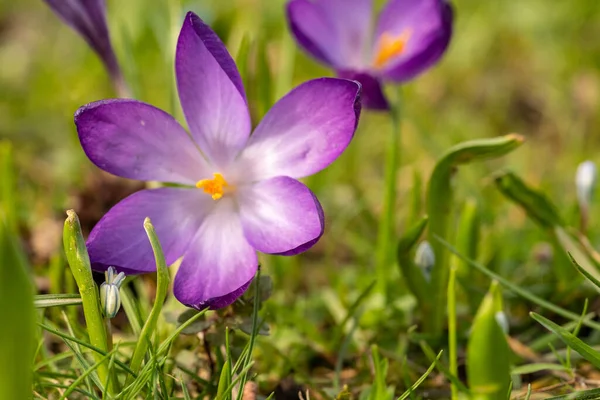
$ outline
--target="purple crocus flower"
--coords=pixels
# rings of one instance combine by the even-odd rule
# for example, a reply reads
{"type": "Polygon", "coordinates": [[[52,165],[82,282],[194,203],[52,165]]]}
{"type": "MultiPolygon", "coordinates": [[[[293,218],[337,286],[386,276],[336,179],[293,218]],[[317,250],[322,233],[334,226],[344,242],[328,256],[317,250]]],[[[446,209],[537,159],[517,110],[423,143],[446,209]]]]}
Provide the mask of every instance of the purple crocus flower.
{"type": "Polygon", "coordinates": [[[78,32],[88,44],[98,55],[104,64],[119,95],[126,97],[128,93],[128,89],[124,81],[123,76],[111,44],[106,17],[106,0],[44,0],[57,15],[68,25],[78,32]]]}
{"type": "Polygon", "coordinates": [[[399,83],[410,80],[435,64],[445,51],[449,43],[452,31],[453,12],[450,5],[445,0],[390,0],[382,10],[374,27],[372,13],[372,0],[290,0],[287,5],[287,14],[291,30],[297,41],[304,49],[318,60],[334,69],[339,77],[361,81],[363,87],[362,103],[366,108],[386,110],[389,106],[380,86],[383,81],[399,83]]]}
{"type": "Polygon", "coordinates": [[[104,100],[84,106],[75,113],[75,121],[82,146],[90,160],[106,171],[126,178],[177,183],[182,186],[143,190],[124,199],[109,211],[90,233],[87,243],[93,269],[102,271],[113,265],[125,274],[155,271],[153,255],[143,227],[144,217],[151,218],[169,264],[184,256],[174,283],[174,294],[182,303],[195,308],[219,308],[231,303],[245,291],[258,269],[257,251],[270,254],[291,255],[305,251],[318,241],[324,230],[323,210],[314,194],[297,179],[318,172],[334,161],[350,143],[356,128],[360,112],[360,84],[354,81],[332,78],[321,78],[301,84],[274,105],[250,136],[251,122],[242,81],[234,62],[217,35],[193,13],[188,13],[178,39],[175,66],[180,100],[189,129],[189,134],[167,113],[150,105],[134,100],[104,100]]]}

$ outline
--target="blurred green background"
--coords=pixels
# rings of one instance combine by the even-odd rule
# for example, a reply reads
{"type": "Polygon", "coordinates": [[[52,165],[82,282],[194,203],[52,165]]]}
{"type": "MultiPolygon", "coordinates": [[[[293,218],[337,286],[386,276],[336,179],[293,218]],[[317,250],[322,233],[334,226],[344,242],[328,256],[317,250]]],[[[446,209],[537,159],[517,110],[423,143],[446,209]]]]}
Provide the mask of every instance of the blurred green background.
{"type": "MultiPolygon", "coordinates": [[[[464,140],[493,137],[517,131],[527,139],[525,145],[501,160],[465,166],[454,179],[459,207],[466,199],[475,199],[482,213],[481,258],[504,277],[579,313],[587,288],[575,289],[564,296],[553,296],[557,283],[547,261],[546,235],[518,208],[504,199],[493,184],[493,172],[508,168],[549,195],[570,225],[578,225],[574,180],[576,164],[587,159],[598,161],[600,138],[600,3],[596,0],[551,1],[547,0],[454,0],[455,32],[447,54],[438,65],[403,88],[402,149],[396,227],[399,234],[423,212],[421,199],[412,192],[417,181],[426,182],[437,159],[449,147],[464,140]]],[[[35,268],[36,282],[43,291],[49,260],[60,251],[60,229],[66,208],[75,208],[84,223],[89,213],[87,229],[112,205],[138,186],[98,174],[79,146],[73,121],[74,110],[87,102],[116,96],[98,58],[75,32],[61,22],[41,0],[0,1],[0,139],[13,143],[18,189],[18,219],[24,242],[35,268]]],[[[363,110],[358,132],[348,151],[330,168],[307,181],[322,202],[327,218],[327,231],[317,246],[297,258],[263,258],[264,270],[274,278],[274,295],[266,305],[272,336],[260,342],[259,359],[266,379],[285,376],[292,370],[309,376],[332,353],[332,328],[344,317],[347,306],[373,281],[375,241],[383,187],[383,153],[391,128],[388,116],[363,110]]],[[[173,113],[183,123],[173,88],[173,59],[175,42],[185,10],[195,11],[217,31],[235,57],[244,40],[252,43],[248,65],[241,66],[256,120],[282,95],[303,81],[332,73],[298,50],[286,27],[283,0],[206,0],[188,1],[108,0],[109,20],[113,44],[136,97],[173,113]]],[[[394,298],[381,305],[375,297],[360,320],[360,333],[352,345],[356,351],[373,340],[396,350],[404,345],[399,339],[412,323],[413,300],[403,286],[397,268],[390,266],[389,284],[394,298]]],[[[526,332],[529,307],[507,294],[511,326],[526,332]]],[[[598,204],[592,208],[589,237],[594,245],[600,241],[598,204]]],[[[471,319],[472,315],[459,311],[459,318],[471,319]]],[[[592,311],[600,307],[598,302],[591,304],[592,311]]]]}

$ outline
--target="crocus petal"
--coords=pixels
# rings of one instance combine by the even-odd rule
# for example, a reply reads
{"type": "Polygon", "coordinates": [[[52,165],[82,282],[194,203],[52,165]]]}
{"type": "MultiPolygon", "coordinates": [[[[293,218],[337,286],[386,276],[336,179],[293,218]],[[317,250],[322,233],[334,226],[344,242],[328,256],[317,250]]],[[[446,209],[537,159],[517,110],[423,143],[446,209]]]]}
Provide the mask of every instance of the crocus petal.
{"type": "Polygon", "coordinates": [[[182,303],[188,306],[199,309],[208,307],[215,308],[222,307],[232,302],[241,295],[257,271],[258,263],[256,252],[245,238],[239,218],[236,211],[234,201],[230,198],[224,198],[216,202],[216,206],[210,214],[204,220],[199,230],[187,250],[176,276],[173,289],[176,298],[182,303]]]}
{"type": "Polygon", "coordinates": [[[304,184],[292,178],[282,176],[273,178],[250,185],[240,190],[238,195],[239,211],[245,236],[249,243],[257,250],[264,253],[292,255],[304,251],[316,243],[323,233],[324,229],[324,218],[322,209],[316,197],[304,184]]]}
{"type": "Polygon", "coordinates": [[[379,78],[367,73],[351,71],[338,71],[338,77],[353,80],[360,82],[362,86],[361,97],[361,103],[364,108],[375,110],[389,110],[389,105],[384,95],[379,78]]]}
{"type": "Polygon", "coordinates": [[[287,15],[291,30],[300,45],[317,59],[336,68],[359,68],[364,67],[367,60],[371,35],[372,0],[291,0],[287,6],[287,15]]]}
{"type": "Polygon", "coordinates": [[[334,78],[320,78],[302,84],[278,101],[264,117],[249,140],[248,145],[236,161],[237,166],[250,182],[277,176],[287,176],[298,178],[310,175],[323,169],[336,159],[350,143],[357,125],[360,113],[360,86],[357,82],[334,78]]]}
{"type": "Polygon", "coordinates": [[[384,33],[394,36],[406,33],[408,37],[405,51],[387,63],[386,67],[380,73],[383,78],[399,82],[410,80],[436,63],[448,47],[452,33],[453,12],[450,4],[443,0],[391,0],[381,12],[376,30],[376,41],[384,33]]]}
{"type": "Polygon", "coordinates": [[[106,19],[106,4],[105,0],[45,0],[54,12],[67,24],[77,31],[100,57],[113,79],[122,79],[120,69],[115,54],[111,45],[106,19]]]}
{"type": "Polygon", "coordinates": [[[79,109],[75,115],[75,122],[82,146],[89,159],[103,170],[122,177],[141,180],[155,180],[188,184],[193,184],[204,177],[210,175],[208,165],[194,143],[175,119],[165,112],[150,105],[134,100],[119,99],[94,102],[79,109]]]}
{"type": "Polygon", "coordinates": [[[190,12],[186,17],[178,40],[175,63],[178,90],[181,103],[190,131],[202,150],[217,167],[224,168],[246,143],[251,129],[251,123],[241,79],[234,62],[219,38],[199,17],[190,12]]]}
{"type": "Polygon", "coordinates": [[[110,266],[114,266],[118,271],[128,274],[154,271],[156,267],[153,252],[143,226],[144,218],[150,218],[160,242],[168,265],[174,262],[183,255],[190,242],[195,236],[207,214],[209,214],[214,206],[214,201],[197,189],[175,188],[161,188],[137,192],[118,203],[101,219],[91,232],[87,242],[88,250],[93,270],[104,271],[110,266]]]}

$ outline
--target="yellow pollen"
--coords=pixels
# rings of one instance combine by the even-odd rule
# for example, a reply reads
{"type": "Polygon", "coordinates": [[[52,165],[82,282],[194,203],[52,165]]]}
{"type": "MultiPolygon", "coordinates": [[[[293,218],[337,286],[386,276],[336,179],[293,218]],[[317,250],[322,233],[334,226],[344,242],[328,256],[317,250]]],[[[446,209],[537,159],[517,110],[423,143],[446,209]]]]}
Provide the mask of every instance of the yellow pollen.
{"type": "Polygon", "coordinates": [[[227,182],[224,178],[221,173],[214,173],[214,179],[205,179],[201,180],[196,183],[196,187],[204,190],[204,192],[211,195],[213,200],[218,200],[223,197],[225,187],[229,186],[227,182]]]}
{"type": "Polygon", "coordinates": [[[408,41],[410,36],[410,31],[406,29],[399,35],[393,35],[387,32],[382,33],[377,45],[377,51],[374,58],[373,65],[377,68],[383,67],[391,59],[402,54],[405,50],[408,41]]]}

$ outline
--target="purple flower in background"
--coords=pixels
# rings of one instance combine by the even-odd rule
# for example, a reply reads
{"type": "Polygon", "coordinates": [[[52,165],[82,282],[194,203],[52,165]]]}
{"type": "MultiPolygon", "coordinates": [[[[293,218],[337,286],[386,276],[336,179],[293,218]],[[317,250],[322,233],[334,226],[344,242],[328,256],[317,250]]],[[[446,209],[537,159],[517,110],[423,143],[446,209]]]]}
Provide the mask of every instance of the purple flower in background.
{"type": "Polygon", "coordinates": [[[94,51],[98,54],[105,66],[117,91],[122,97],[126,97],[129,92],[125,83],[116,57],[111,44],[106,18],[106,0],[44,0],[61,19],[79,33],[94,51]]]}
{"type": "Polygon", "coordinates": [[[340,77],[358,80],[363,85],[362,104],[368,108],[386,110],[389,106],[381,87],[382,81],[401,83],[410,80],[436,63],[445,51],[451,38],[453,13],[450,5],[445,0],[390,0],[382,10],[374,27],[372,0],[290,0],[287,6],[287,13],[291,30],[299,44],[315,58],[334,69],[340,77]]]}
{"type": "Polygon", "coordinates": [[[144,217],[151,217],[169,265],[184,256],[174,283],[174,294],[182,303],[195,308],[218,308],[228,305],[243,293],[256,273],[258,265],[256,252],[291,255],[305,251],[317,242],[324,230],[323,211],[314,194],[297,179],[318,172],[334,161],[347,147],[355,132],[360,112],[360,85],[354,81],[331,78],[316,79],[298,86],[274,105],[250,136],[251,123],[243,85],[235,63],[216,34],[193,13],[188,13],[179,36],[175,63],[179,97],[189,129],[190,135],[167,113],[150,105],[134,100],[105,100],[86,105],[76,112],[75,121],[83,149],[92,162],[106,171],[126,178],[177,183],[184,186],[144,190],[127,197],[110,210],[93,229],[87,243],[93,269],[103,271],[112,265],[125,274],[155,271],[153,253],[143,228],[144,217]]]}

